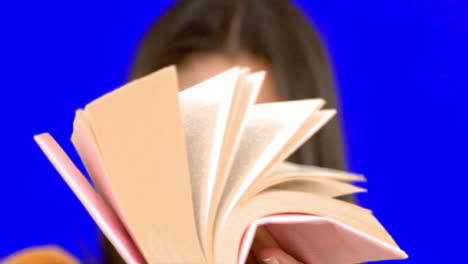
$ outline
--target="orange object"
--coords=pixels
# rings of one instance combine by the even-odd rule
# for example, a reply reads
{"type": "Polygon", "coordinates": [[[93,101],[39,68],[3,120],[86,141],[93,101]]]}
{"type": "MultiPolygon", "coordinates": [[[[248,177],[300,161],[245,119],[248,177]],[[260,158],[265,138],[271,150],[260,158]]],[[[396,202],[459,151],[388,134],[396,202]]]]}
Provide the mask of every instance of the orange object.
{"type": "Polygon", "coordinates": [[[68,253],[60,247],[51,245],[52,246],[40,246],[27,248],[14,253],[1,261],[0,263],[5,264],[79,264],[80,262],[73,256],[68,253]]]}

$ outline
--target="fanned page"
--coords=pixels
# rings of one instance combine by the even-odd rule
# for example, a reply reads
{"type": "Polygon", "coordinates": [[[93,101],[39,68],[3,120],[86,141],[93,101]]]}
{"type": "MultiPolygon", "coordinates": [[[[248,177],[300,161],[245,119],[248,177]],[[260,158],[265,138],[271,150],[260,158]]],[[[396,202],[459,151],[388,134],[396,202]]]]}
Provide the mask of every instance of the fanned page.
{"type": "Polygon", "coordinates": [[[310,165],[303,165],[285,161],[278,164],[264,177],[260,180],[255,181],[249,188],[247,192],[243,196],[243,200],[248,199],[262,191],[272,188],[284,190],[294,190],[315,193],[320,193],[327,194],[327,196],[334,197],[367,191],[351,184],[349,182],[360,181],[365,181],[365,178],[361,175],[351,173],[332,169],[318,167],[310,165]]]}
{"type": "MultiPolygon", "coordinates": [[[[264,79],[265,73],[263,72],[259,72],[257,73],[249,74],[245,76],[238,92],[234,102],[235,108],[231,111],[228,126],[223,144],[217,175],[216,184],[214,189],[208,221],[208,231],[209,245],[212,245],[212,241],[215,224],[215,220],[218,207],[232,166],[234,161],[235,154],[238,150],[241,137],[247,122],[246,115],[255,102],[260,90],[261,85],[264,79]]],[[[207,251],[207,255],[212,256],[212,252],[207,251]]],[[[213,249],[210,246],[208,250],[213,249]]]]}
{"type": "Polygon", "coordinates": [[[354,186],[354,185],[337,181],[318,178],[314,179],[300,180],[292,180],[279,183],[265,189],[266,190],[272,189],[279,190],[285,190],[296,191],[314,194],[330,197],[330,198],[354,194],[367,191],[366,189],[354,186]]]}
{"type": "Polygon", "coordinates": [[[294,101],[269,103],[256,105],[248,112],[246,126],[242,133],[239,148],[234,158],[234,162],[224,189],[223,194],[216,219],[216,228],[222,228],[222,222],[249,187],[261,176],[262,172],[274,163],[280,162],[279,155],[296,144],[290,142],[294,139],[303,139],[306,134],[310,135],[313,133],[307,133],[315,130],[317,124],[323,123],[321,118],[317,119],[316,116],[321,113],[319,110],[325,102],[320,99],[309,99],[294,101]],[[306,124],[309,130],[305,131],[302,129],[306,124]]]}
{"type": "Polygon", "coordinates": [[[239,69],[235,68],[179,93],[180,106],[184,128],[192,188],[193,205],[196,224],[202,245],[206,244],[207,222],[207,217],[214,186],[221,148],[226,130],[228,115],[232,107],[232,103],[235,89],[239,82],[239,69]]]}
{"type": "Polygon", "coordinates": [[[230,158],[233,154],[246,111],[258,92],[260,86],[248,86],[248,69],[233,68],[179,93],[180,106],[185,132],[189,165],[193,192],[194,212],[201,243],[205,249],[210,237],[209,224],[213,221],[208,219],[214,215],[210,210],[213,202],[218,200],[219,193],[217,185],[223,183],[221,175],[229,166],[230,158]]]}
{"type": "Polygon", "coordinates": [[[191,187],[183,127],[178,102],[178,89],[176,71],[174,67],[170,67],[133,82],[94,101],[85,108],[90,126],[97,142],[106,173],[108,188],[112,190],[113,204],[131,236],[149,263],[166,262],[185,262],[202,263],[205,259],[199,241],[194,218],[191,187]]]}
{"type": "Polygon", "coordinates": [[[365,177],[362,175],[343,171],[309,165],[299,164],[287,161],[281,163],[274,166],[268,175],[266,179],[277,179],[296,176],[299,177],[301,176],[306,177],[319,177],[323,178],[349,182],[353,181],[358,182],[362,182],[366,181],[365,177]]]}

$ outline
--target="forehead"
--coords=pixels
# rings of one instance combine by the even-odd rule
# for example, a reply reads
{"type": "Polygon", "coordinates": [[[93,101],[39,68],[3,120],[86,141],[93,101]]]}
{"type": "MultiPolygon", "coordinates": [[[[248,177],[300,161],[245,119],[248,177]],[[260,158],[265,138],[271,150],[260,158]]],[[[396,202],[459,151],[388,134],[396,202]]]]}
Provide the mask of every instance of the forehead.
{"type": "Polygon", "coordinates": [[[246,67],[250,68],[252,72],[262,71],[266,71],[266,78],[257,102],[262,102],[275,101],[279,100],[279,94],[272,73],[270,63],[258,57],[245,54],[233,57],[218,53],[198,53],[187,56],[178,66],[178,72],[180,88],[181,90],[185,89],[236,66],[246,67]]]}

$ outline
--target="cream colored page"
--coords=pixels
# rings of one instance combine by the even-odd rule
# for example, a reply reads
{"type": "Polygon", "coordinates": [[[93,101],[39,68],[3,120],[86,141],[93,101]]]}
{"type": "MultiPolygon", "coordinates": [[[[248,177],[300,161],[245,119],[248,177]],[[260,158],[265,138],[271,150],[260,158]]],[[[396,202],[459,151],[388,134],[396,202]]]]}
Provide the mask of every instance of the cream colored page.
{"type": "Polygon", "coordinates": [[[203,263],[205,259],[199,241],[194,218],[191,187],[183,127],[178,102],[178,88],[175,67],[168,67],[105,95],[89,104],[84,111],[88,112],[90,124],[93,130],[101,152],[103,163],[108,173],[108,182],[130,234],[141,250],[146,260],[150,263],[203,263]]]}
{"type": "Polygon", "coordinates": [[[235,157],[230,174],[221,199],[219,217],[221,217],[219,224],[223,221],[223,217],[228,213],[254,180],[285,145],[299,128],[301,127],[304,121],[308,118],[323,105],[324,101],[319,99],[302,100],[254,105],[249,111],[247,116],[248,120],[240,140],[240,145],[235,157]]]}
{"type": "Polygon", "coordinates": [[[95,141],[95,137],[89,125],[86,114],[83,110],[77,110],[74,121],[74,128],[71,140],[81,159],[87,171],[97,188],[100,194],[116,213],[122,219],[122,214],[118,206],[109,184],[108,175],[104,166],[99,148],[95,141]]]}
{"type": "Polygon", "coordinates": [[[268,174],[266,178],[270,180],[271,179],[288,178],[286,177],[296,176],[315,177],[328,178],[336,180],[345,181],[367,181],[363,175],[359,174],[321,167],[310,165],[299,164],[287,161],[284,162],[277,164],[268,174]]]}
{"type": "Polygon", "coordinates": [[[216,252],[215,259],[216,263],[224,263],[229,264],[237,263],[238,246],[244,233],[248,226],[255,220],[268,215],[283,213],[302,213],[320,216],[335,220],[368,235],[402,256],[405,254],[398,246],[393,239],[374,216],[356,205],[347,202],[302,192],[282,191],[273,190],[271,191],[262,193],[252,198],[251,200],[236,207],[231,213],[225,224],[224,228],[216,234],[215,251],[216,252]]]}
{"type": "Polygon", "coordinates": [[[301,126],[294,134],[288,141],[284,146],[270,161],[267,166],[265,166],[262,172],[256,177],[255,182],[250,187],[255,187],[256,182],[261,182],[268,172],[277,164],[283,161],[312,136],[321,128],[335,115],[336,111],[334,110],[320,110],[315,112],[306,119],[301,126]]]}
{"type": "Polygon", "coordinates": [[[214,190],[220,159],[222,152],[222,147],[226,140],[225,136],[228,128],[230,114],[236,106],[232,104],[238,84],[244,72],[237,68],[233,68],[179,93],[180,105],[184,127],[187,147],[187,152],[191,178],[193,193],[194,210],[197,226],[203,247],[206,248],[208,229],[207,225],[210,206],[214,190]]]}
{"type": "Polygon", "coordinates": [[[213,197],[213,209],[216,209],[228,177],[233,162],[238,149],[241,137],[247,121],[246,115],[254,103],[259,93],[265,74],[264,72],[258,72],[260,73],[248,74],[245,79],[238,89],[237,95],[238,95],[236,102],[237,107],[231,112],[223,144],[217,176],[216,185],[213,197]]]}
{"type": "Polygon", "coordinates": [[[261,180],[253,183],[242,197],[242,201],[246,201],[259,193],[270,189],[281,190],[300,191],[330,197],[334,197],[362,192],[367,190],[353,185],[349,181],[364,180],[363,176],[349,173],[343,171],[324,168],[307,165],[296,164],[291,162],[283,162],[273,167],[273,171],[269,173],[261,180]]]}
{"type": "Polygon", "coordinates": [[[205,250],[207,256],[212,256],[212,241],[214,229],[214,224],[217,210],[220,199],[229,174],[230,169],[239,145],[241,135],[246,123],[246,119],[245,117],[248,110],[255,102],[265,75],[263,72],[248,74],[248,70],[244,70],[239,79],[238,84],[235,89],[233,101],[233,105],[229,114],[226,130],[224,135],[224,139],[222,144],[216,176],[215,184],[211,198],[211,202],[209,208],[206,237],[207,236],[207,246],[205,250]]]}
{"type": "Polygon", "coordinates": [[[322,181],[322,183],[329,182],[327,188],[331,188],[330,183],[339,188],[333,191],[341,194],[342,195],[358,192],[365,190],[346,183],[341,184],[341,181],[347,182],[356,181],[365,181],[365,179],[362,175],[354,174],[342,171],[308,165],[297,164],[291,162],[283,161],[282,163],[276,164],[261,178],[257,177],[245,193],[242,198],[244,200],[248,199],[256,194],[276,185],[292,181],[309,182],[313,182],[322,181]]]}
{"type": "Polygon", "coordinates": [[[332,198],[341,196],[354,194],[362,192],[366,192],[366,189],[355,186],[354,185],[338,181],[331,180],[320,178],[313,178],[315,179],[299,180],[292,180],[273,185],[265,190],[271,189],[289,191],[296,191],[308,193],[332,198]]]}
{"type": "Polygon", "coordinates": [[[265,186],[271,186],[272,181],[264,178],[268,176],[268,172],[278,164],[282,162],[294,151],[322,127],[334,116],[335,112],[334,110],[318,110],[311,114],[289,138],[287,142],[282,146],[281,150],[275,153],[264,167],[261,172],[257,174],[253,181],[249,184],[248,188],[242,195],[242,199],[246,199],[265,189],[265,186]]]}

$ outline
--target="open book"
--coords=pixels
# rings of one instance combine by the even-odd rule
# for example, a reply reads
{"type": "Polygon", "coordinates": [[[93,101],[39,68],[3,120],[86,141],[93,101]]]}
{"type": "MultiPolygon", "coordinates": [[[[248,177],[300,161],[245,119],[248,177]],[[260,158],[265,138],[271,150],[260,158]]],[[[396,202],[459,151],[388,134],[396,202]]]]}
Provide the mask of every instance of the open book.
{"type": "Polygon", "coordinates": [[[353,263],[376,260],[405,258],[407,257],[369,210],[333,197],[365,191],[349,182],[365,180],[362,176],[329,169],[286,162],[286,158],[323,126],[334,114],[334,110],[322,110],[323,99],[311,99],[255,104],[265,73],[250,73],[248,69],[234,68],[179,93],[175,66],[171,66],[158,71],[115,90],[95,100],[76,112],[72,141],[97,190],[93,187],[49,134],[36,135],[35,139],[46,155],[89,212],[104,233],[127,263],[245,263],[257,226],[263,225],[286,252],[304,263],[353,263]]]}

